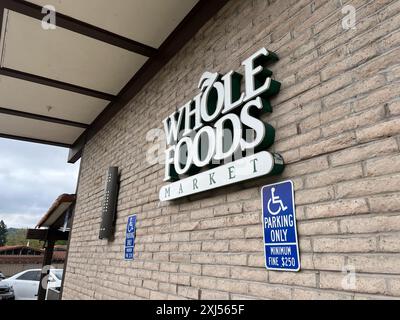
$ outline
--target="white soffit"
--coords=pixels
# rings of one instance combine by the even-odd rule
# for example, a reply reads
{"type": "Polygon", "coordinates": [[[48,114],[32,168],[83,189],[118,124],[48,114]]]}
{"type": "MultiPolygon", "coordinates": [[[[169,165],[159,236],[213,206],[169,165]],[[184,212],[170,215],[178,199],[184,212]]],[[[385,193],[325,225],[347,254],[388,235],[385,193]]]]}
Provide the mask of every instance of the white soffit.
{"type": "Polygon", "coordinates": [[[56,118],[88,124],[92,123],[98,115],[102,112],[109,102],[100,99],[79,94],[22,80],[0,75],[0,108],[4,108],[56,118]]]}
{"type": "Polygon", "coordinates": [[[116,95],[147,60],[148,58],[59,27],[55,30],[43,30],[40,21],[12,11],[8,11],[2,61],[2,67],[13,69],[41,76],[116,95]]]}
{"type": "MultiPolygon", "coordinates": [[[[0,68],[5,69],[0,78],[0,135],[46,143],[50,142],[68,146],[76,142],[84,131],[78,123],[90,125],[111,102],[93,97],[100,96],[88,89],[117,96],[129,81],[147,61],[148,57],[126,50],[114,45],[59,27],[54,30],[43,30],[41,21],[11,10],[5,9],[0,42],[0,68]],[[61,119],[59,124],[48,118],[34,119],[24,113],[61,119]],[[84,88],[78,89],[67,85],[59,89],[53,80],[84,88]],[[35,83],[43,81],[48,85],[35,83]],[[35,76],[48,79],[35,79],[35,76]],[[31,79],[25,74],[32,74],[31,79]],[[69,120],[78,124],[67,123],[69,120]]],[[[29,0],[38,6],[53,5],[57,12],[135,41],[158,49],[161,45],[199,1],[197,0],[29,0]]]]}
{"type": "Polygon", "coordinates": [[[51,215],[42,223],[41,227],[51,227],[62,215],[68,208],[71,204],[73,202],[62,202],[51,215]]]}
{"type": "Polygon", "coordinates": [[[0,133],[15,136],[27,138],[36,139],[60,143],[67,144],[71,144],[83,133],[84,129],[63,125],[20,117],[3,114],[0,114],[0,133]]]}
{"type": "Polygon", "coordinates": [[[106,30],[145,44],[153,47],[158,48],[162,43],[192,9],[199,0],[30,0],[28,1],[41,6],[48,5],[53,5],[57,11],[63,14],[96,26],[106,30]]]}

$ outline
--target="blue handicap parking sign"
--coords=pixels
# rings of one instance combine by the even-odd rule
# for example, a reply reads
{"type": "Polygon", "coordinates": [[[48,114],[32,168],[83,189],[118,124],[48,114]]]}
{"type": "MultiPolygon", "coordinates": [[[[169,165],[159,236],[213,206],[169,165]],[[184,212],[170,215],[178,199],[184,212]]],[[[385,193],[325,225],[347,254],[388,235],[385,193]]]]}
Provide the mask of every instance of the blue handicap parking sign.
{"type": "Polygon", "coordinates": [[[125,256],[125,260],[133,260],[134,258],[134,252],[136,225],[136,215],[133,215],[128,217],[127,225],[126,229],[125,246],[124,254],[125,256]]]}
{"type": "Polygon", "coordinates": [[[263,221],[265,257],[266,268],[270,270],[295,271],[300,271],[299,247],[297,235],[293,185],[292,181],[285,181],[283,182],[269,185],[262,187],[262,205],[263,221]]]}

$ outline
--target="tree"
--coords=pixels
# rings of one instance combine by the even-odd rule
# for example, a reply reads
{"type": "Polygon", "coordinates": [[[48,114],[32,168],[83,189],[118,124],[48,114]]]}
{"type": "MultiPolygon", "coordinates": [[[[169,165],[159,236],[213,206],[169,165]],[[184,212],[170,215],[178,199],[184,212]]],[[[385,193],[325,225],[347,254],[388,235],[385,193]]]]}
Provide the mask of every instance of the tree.
{"type": "Polygon", "coordinates": [[[29,246],[33,248],[40,249],[44,246],[43,245],[39,240],[33,240],[29,239],[28,241],[27,237],[26,239],[27,229],[8,228],[8,232],[7,237],[7,241],[6,245],[11,246],[16,246],[20,245],[25,246],[29,241],[29,246]]]}
{"type": "Polygon", "coordinates": [[[0,223],[0,247],[5,245],[7,241],[7,231],[8,233],[7,227],[3,220],[1,220],[0,223]]]}

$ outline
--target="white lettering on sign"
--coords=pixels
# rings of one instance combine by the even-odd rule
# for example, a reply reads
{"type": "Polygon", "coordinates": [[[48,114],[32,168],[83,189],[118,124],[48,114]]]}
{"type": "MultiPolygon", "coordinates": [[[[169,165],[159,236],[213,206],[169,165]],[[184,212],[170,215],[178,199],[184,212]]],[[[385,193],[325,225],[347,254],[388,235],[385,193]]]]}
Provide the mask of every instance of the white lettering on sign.
{"type": "Polygon", "coordinates": [[[272,216],[266,217],[264,223],[265,223],[264,228],[282,228],[293,227],[294,225],[294,220],[293,215],[285,215],[283,216],[272,216]]]}
{"type": "Polygon", "coordinates": [[[168,146],[165,151],[165,172],[164,181],[177,181],[161,188],[160,197],[162,201],[175,199],[183,196],[216,188],[225,185],[254,178],[262,175],[278,173],[283,170],[283,161],[281,156],[263,152],[254,156],[254,151],[259,152],[268,148],[274,143],[275,132],[273,127],[259,119],[261,114],[273,112],[268,98],[278,93],[280,89],[280,83],[270,78],[273,73],[264,67],[266,63],[278,60],[276,54],[262,48],[242,63],[244,70],[244,93],[241,89],[243,76],[236,72],[231,71],[222,76],[217,73],[204,72],[200,80],[198,86],[200,93],[163,121],[164,129],[168,146]],[[252,172],[258,165],[260,169],[258,172],[252,172]],[[201,172],[208,167],[209,171],[201,172]],[[262,164],[260,160],[268,161],[262,164]],[[237,166],[244,165],[243,169],[237,166]],[[217,164],[221,167],[214,168],[217,164]]]}
{"type": "Polygon", "coordinates": [[[185,196],[213,189],[219,187],[262,176],[271,173],[277,162],[283,165],[283,160],[277,156],[265,151],[253,155],[241,159],[195,175],[162,187],[159,194],[160,199],[164,201],[176,199],[185,196]]]}

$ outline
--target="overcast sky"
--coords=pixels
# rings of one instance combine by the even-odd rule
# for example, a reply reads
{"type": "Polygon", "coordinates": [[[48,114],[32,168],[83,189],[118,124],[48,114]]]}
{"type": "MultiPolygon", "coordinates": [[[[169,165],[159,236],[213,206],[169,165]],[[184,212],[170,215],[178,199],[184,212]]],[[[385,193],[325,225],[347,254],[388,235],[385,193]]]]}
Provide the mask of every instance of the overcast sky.
{"type": "Polygon", "coordinates": [[[64,193],[75,193],[77,179],[79,167],[79,162],[73,165],[67,163],[68,149],[10,140],[0,138],[0,220],[4,220],[8,227],[34,227],[39,220],[47,211],[58,196],[64,193]]]}

